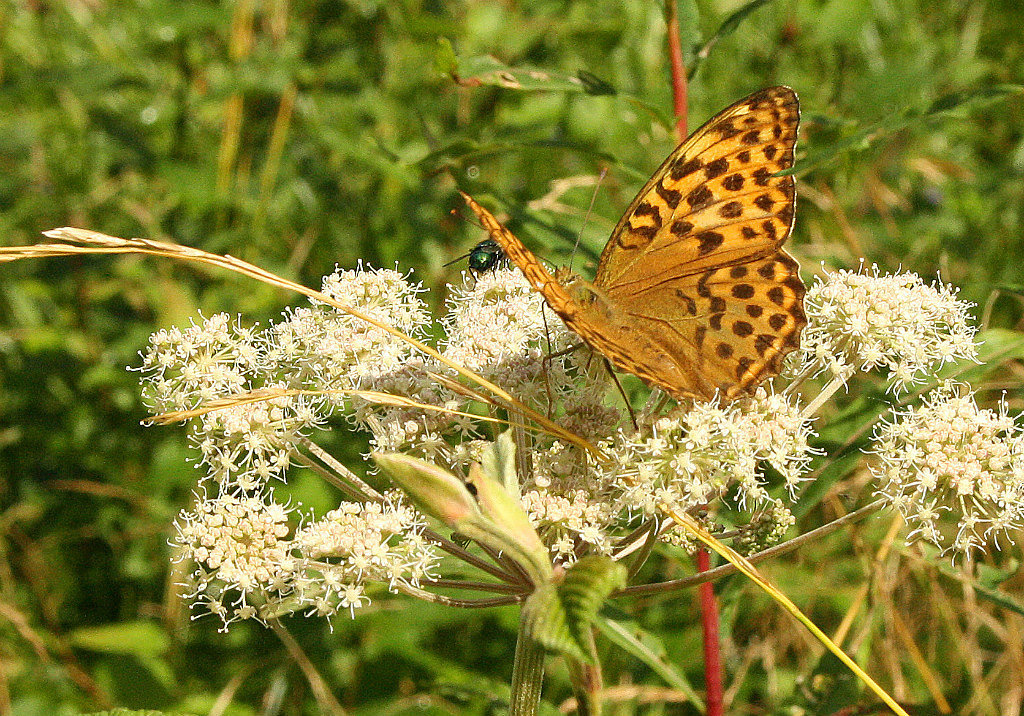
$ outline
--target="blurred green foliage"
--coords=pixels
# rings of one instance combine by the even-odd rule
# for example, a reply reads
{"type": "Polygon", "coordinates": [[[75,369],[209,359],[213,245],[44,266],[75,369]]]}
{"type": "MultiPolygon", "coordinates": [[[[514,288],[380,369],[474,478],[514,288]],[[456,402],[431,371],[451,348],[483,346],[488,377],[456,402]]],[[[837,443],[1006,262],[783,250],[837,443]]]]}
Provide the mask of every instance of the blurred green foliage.
{"type": "MultiPolygon", "coordinates": [[[[0,6],[0,239],[6,245],[34,243],[44,229],[70,224],[117,235],[163,239],[237,256],[312,286],[336,264],[400,265],[434,288],[452,275],[441,266],[480,239],[480,231],[451,215],[458,185],[507,209],[511,228],[553,261],[568,256],[581,229],[584,256],[594,257],[634,192],[674,146],[663,7],[643,0],[487,2],[263,2],[8,0],[0,6]],[[589,221],[583,221],[598,171],[609,168],[589,221]]],[[[96,257],[4,264],[0,284],[0,661],[0,705],[21,716],[125,706],[206,713],[222,695],[231,714],[318,712],[296,662],[271,632],[246,624],[219,635],[212,619],[193,624],[171,593],[175,577],[166,541],[174,512],[188,504],[196,479],[181,430],[140,428],[144,413],[130,366],[152,330],[222,310],[263,322],[295,299],[230,276],[133,257],[96,257]]],[[[1013,2],[925,2],[918,0],[786,0],[755,2],[681,0],[680,33],[688,53],[691,128],[745,94],[773,83],[794,86],[803,105],[798,219],[792,249],[812,274],[818,264],[854,268],[862,258],[888,270],[909,269],[957,283],[991,326],[1020,329],[1024,261],[1024,95],[1024,8],[1013,2]]],[[[511,668],[516,611],[467,612],[385,598],[357,621],[290,620],[297,639],[343,705],[358,713],[490,713],[500,708],[511,668]]],[[[766,714],[806,695],[815,652],[764,597],[734,578],[720,585],[733,702],[766,714]]],[[[699,636],[691,593],[619,604],[673,665],[653,670],[631,652],[602,644],[608,684],[701,684],[699,636]]],[[[782,563],[771,574],[823,627],[835,627],[855,597],[884,524],[814,546],[813,556],[782,563]],[[828,584],[813,577],[828,563],[828,584]]],[[[904,595],[875,594],[882,604],[899,603],[928,634],[921,645],[953,707],[997,714],[999,690],[984,685],[990,659],[952,654],[956,619],[934,628],[916,596],[936,587],[928,571],[907,576],[904,595]]],[[[894,642],[885,617],[860,638],[861,658],[894,642]]],[[[929,703],[927,683],[911,669],[899,685],[907,702],[929,703]]],[[[330,449],[353,464],[362,441],[337,430],[330,449]]],[[[569,695],[565,671],[555,663],[546,692],[555,704],[569,695]]],[[[667,698],[636,708],[643,713],[697,713],[667,698]]],[[[327,507],[331,498],[301,478],[289,489],[327,507]]],[[[806,513],[828,508],[820,490],[806,513]]]]}

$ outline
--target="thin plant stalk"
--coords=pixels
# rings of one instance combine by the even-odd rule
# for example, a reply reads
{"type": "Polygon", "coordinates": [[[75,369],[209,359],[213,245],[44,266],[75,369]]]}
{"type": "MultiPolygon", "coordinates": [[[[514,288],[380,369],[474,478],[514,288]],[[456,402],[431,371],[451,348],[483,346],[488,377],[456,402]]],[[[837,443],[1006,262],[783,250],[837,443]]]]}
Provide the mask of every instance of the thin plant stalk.
{"type": "Polygon", "coordinates": [[[540,701],[544,671],[544,648],[529,636],[527,620],[521,618],[517,635],[516,648],[514,659],[509,706],[509,716],[533,716],[537,713],[540,701]]]}
{"type": "Polygon", "coordinates": [[[589,663],[574,659],[568,660],[569,673],[577,705],[576,711],[579,716],[601,716],[603,695],[603,678],[600,663],[597,654],[593,630],[589,629],[586,633],[586,650],[592,661],[589,663]]]}

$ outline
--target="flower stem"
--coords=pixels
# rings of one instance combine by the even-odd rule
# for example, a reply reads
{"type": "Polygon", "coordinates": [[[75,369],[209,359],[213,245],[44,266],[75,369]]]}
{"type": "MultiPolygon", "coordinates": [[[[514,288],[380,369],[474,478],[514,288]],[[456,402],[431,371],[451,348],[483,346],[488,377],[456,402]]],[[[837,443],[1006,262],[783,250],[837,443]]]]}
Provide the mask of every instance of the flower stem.
{"type": "Polygon", "coordinates": [[[679,34],[678,16],[676,0],[665,0],[665,13],[667,29],[667,41],[669,50],[673,88],[674,113],[677,120],[677,133],[681,141],[688,136],[687,75],[683,58],[679,34]]]}
{"type": "MultiPolygon", "coordinates": [[[[703,636],[703,652],[704,660],[706,716],[723,716],[723,689],[718,610],[712,582],[706,582],[698,586],[701,608],[701,616],[703,636]]],[[[698,571],[703,572],[710,570],[710,556],[707,549],[700,549],[697,553],[698,571]]]]}
{"type": "Polygon", "coordinates": [[[509,716],[534,716],[538,709],[543,681],[544,649],[527,632],[527,621],[521,618],[520,622],[514,659],[509,708],[509,716]]]}
{"type": "Polygon", "coordinates": [[[821,406],[836,392],[845,385],[847,381],[844,377],[836,376],[829,381],[822,389],[817,397],[802,410],[801,419],[806,419],[814,415],[821,406]]]}

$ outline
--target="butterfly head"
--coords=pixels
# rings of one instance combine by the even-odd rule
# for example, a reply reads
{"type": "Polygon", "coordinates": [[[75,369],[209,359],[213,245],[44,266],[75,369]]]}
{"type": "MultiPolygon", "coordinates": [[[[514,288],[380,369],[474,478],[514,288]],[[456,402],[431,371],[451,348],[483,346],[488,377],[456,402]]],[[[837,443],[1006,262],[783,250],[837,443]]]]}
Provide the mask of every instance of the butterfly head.
{"type": "Polygon", "coordinates": [[[573,301],[583,310],[589,313],[596,311],[604,318],[610,317],[611,309],[611,304],[603,291],[592,283],[586,280],[566,267],[562,267],[556,270],[554,278],[569,294],[573,301]]]}

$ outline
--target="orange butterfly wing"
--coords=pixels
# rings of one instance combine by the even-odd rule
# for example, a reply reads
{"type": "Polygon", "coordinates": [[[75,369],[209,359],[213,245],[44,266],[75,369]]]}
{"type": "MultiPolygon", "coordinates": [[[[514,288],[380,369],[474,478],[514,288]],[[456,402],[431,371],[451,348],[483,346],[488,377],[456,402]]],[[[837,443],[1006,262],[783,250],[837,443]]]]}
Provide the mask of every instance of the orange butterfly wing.
{"type": "Polygon", "coordinates": [[[593,285],[576,278],[557,281],[522,243],[469,196],[462,194],[489,233],[568,327],[619,369],[634,374],[678,397],[736,396],[779,370],[782,358],[799,344],[799,334],[806,322],[802,308],[804,290],[795,260],[779,249],[791,231],[795,205],[794,178],[773,175],[792,166],[799,112],[796,96],[788,87],[773,87],[754,94],[722,111],[678,146],[637,195],[615,229],[602,255],[593,285]]]}
{"type": "Polygon", "coordinates": [[[802,307],[804,289],[795,260],[779,248],[791,233],[795,203],[794,177],[774,174],[792,168],[800,109],[795,93],[787,87],[772,87],[753,94],[717,114],[678,147],[640,191],[616,227],[601,257],[595,285],[619,311],[619,321],[634,325],[658,344],[688,378],[671,392],[709,397],[717,390],[731,398],[751,388],[766,376],[778,373],[784,356],[799,345],[799,334],[806,322],[802,307]]]}

